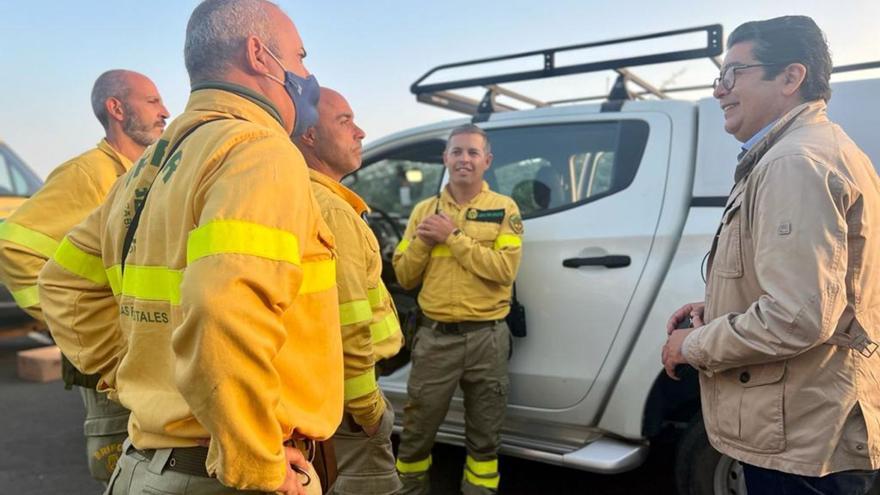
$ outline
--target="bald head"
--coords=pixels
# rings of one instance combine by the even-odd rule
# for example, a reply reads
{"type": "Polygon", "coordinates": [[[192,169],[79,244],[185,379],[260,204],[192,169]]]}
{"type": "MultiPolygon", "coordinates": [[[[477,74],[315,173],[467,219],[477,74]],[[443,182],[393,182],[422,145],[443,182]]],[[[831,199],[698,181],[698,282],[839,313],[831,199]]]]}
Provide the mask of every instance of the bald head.
{"type": "Polygon", "coordinates": [[[147,77],[142,74],[127,70],[117,69],[107,71],[100,75],[95,82],[91,94],[91,103],[94,114],[105,130],[108,129],[109,123],[108,109],[106,103],[109,98],[114,98],[124,103],[128,98],[134,85],[145,81],[151,85],[153,84],[147,77]]]}
{"type": "Polygon", "coordinates": [[[309,167],[337,180],[357,170],[361,164],[361,144],[366,134],[354,123],[354,113],[347,100],[338,92],[322,86],[318,105],[319,121],[315,126],[311,127],[301,136],[296,139],[296,144],[303,153],[309,167]]]}

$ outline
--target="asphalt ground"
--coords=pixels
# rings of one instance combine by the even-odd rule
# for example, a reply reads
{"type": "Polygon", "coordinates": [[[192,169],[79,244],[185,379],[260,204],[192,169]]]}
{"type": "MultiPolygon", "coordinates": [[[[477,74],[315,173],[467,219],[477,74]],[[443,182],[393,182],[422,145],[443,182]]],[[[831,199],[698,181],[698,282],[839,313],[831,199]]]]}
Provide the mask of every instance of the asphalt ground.
{"type": "MultiPolygon", "coordinates": [[[[16,351],[38,346],[34,341],[24,337],[0,341],[0,495],[59,494],[101,494],[103,486],[91,479],[88,473],[82,434],[84,411],[79,394],[75,390],[65,391],[61,380],[42,384],[19,380],[16,371],[16,351]]],[[[646,464],[631,472],[615,475],[600,475],[508,457],[500,458],[501,481],[500,493],[506,495],[578,495],[588,493],[594,495],[674,494],[672,475],[672,457],[670,449],[654,449],[646,464]]],[[[463,448],[438,444],[433,451],[434,464],[431,471],[432,495],[457,495],[465,457],[463,448]]]]}

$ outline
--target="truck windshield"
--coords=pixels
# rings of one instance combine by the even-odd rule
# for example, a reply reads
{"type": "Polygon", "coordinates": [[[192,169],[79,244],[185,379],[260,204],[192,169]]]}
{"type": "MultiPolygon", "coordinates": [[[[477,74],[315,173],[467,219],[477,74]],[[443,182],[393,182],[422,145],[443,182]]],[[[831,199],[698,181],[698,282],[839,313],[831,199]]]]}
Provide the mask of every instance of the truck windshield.
{"type": "Polygon", "coordinates": [[[0,142],[0,197],[9,196],[29,197],[39,189],[42,183],[41,179],[6,145],[0,142]]]}

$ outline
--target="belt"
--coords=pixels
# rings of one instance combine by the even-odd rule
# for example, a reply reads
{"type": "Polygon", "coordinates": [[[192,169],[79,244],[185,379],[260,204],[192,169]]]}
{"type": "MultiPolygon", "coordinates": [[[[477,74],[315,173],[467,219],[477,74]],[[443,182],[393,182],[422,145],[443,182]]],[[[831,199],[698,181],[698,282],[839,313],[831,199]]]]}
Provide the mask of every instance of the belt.
{"type": "MultiPolygon", "coordinates": [[[[210,477],[205,466],[208,453],[208,447],[189,447],[187,448],[173,448],[168,458],[161,468],[162,471],[167,470],[194,476],[204,477],[206,478],[210,477]]],[[[157,451],[153,449],[139,450],[137,452],[152,461],[157,451]]]]}
{"type": "Polygon", "coordinates": [[[434,328],[443,332],[450,333],[465,333],[492,327],[505,320],[470,321],[450,322],[441,322],[425,317],[425,320],[434,328]]]}

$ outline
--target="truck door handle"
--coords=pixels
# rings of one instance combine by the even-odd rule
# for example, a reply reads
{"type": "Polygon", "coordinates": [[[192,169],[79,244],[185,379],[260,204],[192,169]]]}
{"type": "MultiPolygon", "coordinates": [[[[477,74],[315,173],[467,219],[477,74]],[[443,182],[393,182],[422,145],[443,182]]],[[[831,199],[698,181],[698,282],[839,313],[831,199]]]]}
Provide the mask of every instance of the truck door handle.
{"type": "Polygon", "coordinates": [[[626,267],[631,264],[631,260],[629,256],[623,255],[607,255],[605,256],[577,258],[572,258],[564,259],[562,263],[563,266],[569,268],[576,268],[584,266],[604,266],[608,268],[617,268],[626,267]]]}

